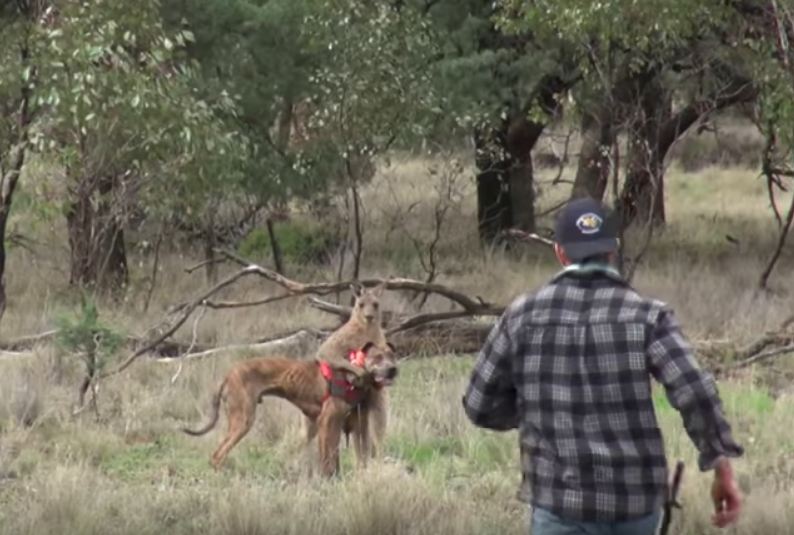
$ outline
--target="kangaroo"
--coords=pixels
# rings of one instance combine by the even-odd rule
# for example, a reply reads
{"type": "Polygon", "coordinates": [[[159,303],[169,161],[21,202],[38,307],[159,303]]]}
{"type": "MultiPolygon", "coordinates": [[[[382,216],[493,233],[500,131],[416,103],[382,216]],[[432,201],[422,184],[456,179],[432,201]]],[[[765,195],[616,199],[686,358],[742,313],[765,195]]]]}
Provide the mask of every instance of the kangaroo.
{"type": "MultiPolygon", "coordinates": [[[[352,373],[360,381],[366,373],[361,368],[353,365],[347,358],[351,350],[373,343],[380,348],[387,344],[386,337],[381,325],[382,321],[380,301],[386,286],[385,281],[372,289],[366,289],[358,283],[350,284],[355,301],[351,315],[347,322],[328,337],[319,347],[315,357],[316,361],[326,361],[335,370],[352,373]]],[[[368,399],[369,405],[374,409],[368,413],[372,420],[372,433],[370,454],[374,457],[381,451],[387,424],[387,398],[385,389],[378,389],[370,392],[368,399]]],[[[365,432],[369,433],[369,428],[365,432]]]]}
{"type": "Polygon", "coordinates": [[[385,288],[385,282],[372,289],[366,289],[357,283],[352,283],[351,287],[355,300],[351,316],[345,324],[330,335],[319,347],[315,357],[317,361],[326,361],[336,370],[352,373],[360,379],[365,373],[362,368],[353,365],[347,358],[350,351],[364,346],[368,341],[380,346],[386,345],[386,338],[381,325],[382,318],[379,301],[385,288]]]}

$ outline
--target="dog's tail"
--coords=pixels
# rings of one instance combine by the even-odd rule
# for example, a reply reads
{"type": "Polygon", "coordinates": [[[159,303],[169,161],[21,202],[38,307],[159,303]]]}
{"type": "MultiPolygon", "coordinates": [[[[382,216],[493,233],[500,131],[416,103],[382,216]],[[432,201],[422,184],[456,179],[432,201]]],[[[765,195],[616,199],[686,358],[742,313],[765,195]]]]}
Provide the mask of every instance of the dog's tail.
{"type": "Polygon", "coordinates": [[[212,413],[210,421],[202,428],[197,430],[193,430],[186,428],[180,429],[187,434],[195,436],[203,435],[210,431],[216,425],[219,418],[219,411],[221,399],[226,382],[225,378],[212,399],[212,413]]]}

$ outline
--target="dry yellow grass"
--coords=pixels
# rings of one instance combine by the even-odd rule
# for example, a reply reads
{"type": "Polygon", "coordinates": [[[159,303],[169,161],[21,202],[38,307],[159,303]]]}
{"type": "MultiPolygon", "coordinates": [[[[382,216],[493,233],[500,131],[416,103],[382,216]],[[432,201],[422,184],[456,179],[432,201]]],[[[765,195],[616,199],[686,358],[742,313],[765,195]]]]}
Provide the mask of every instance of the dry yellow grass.
{"type": "MultiPolygon", "coordinates": [[[[344,477],[331,483],[307,478],[302,468],[302,427],[298,412],[283,402],[270,400],[261,407],[254,430],[231,455],[228,469],[216,475],[207,462],[219,436],[218,430],[202,438],[186,437],[175,429],[204,418],[210,393],[231,362],[244,354],[188,362],[176,383],[170,384],[175,365],[141,360],[126,373],[101,384],[99,423],[87,412],[73,418],[70,411],[76,398],[77,360],[43,344],[33,358],[0,363],[0,533],[216,533],[309,534],[431,533],[435,534],[524,533],[525,508],[514,499],[518,476],[516,434],[494,434],[472,428],[462,413],[459,400],[473,359],[464,357],[407,361],[394,391],[386,461],[360,473],[353,470],[349,452],[344,455],[344,477]]],[[[762,182],[751,171],[708,168],[692,175],[673,168],[668,175],[669,224],[637,273],[636,288],[672,303],[691,338],[745,342],[774,326],[791,310],[787,294],[761,295],[753,289],[776,237],[762,182]],[[726,233],[739,240],[738,247],[725,239],[726,233]]],[[[727,407],[748,456],[736,465],[748,497],[745,518],[730,534],[787,534],[794,519],[794,495],[789,484],[794,468],[794,432],[788,423],[794,404],[788,393],[772,398],[753,376],[721,384],[727,407]]],[[[446,162],[396,159],[364,194],[367,213],[365,275],[424,277],[407,231],[426,240],[431,236],[434,188],[446,162]],[[395,216],[415,202],[409,227],[390,228],[395,216]],[[428,165],[441,169],[430,175],[428,165]]],[[[539,245],[508,253],[478,249],[471,181],[466,170],[459,185],[463,193],[450,214],[439,248],[439,282],[502,304],[541,283],[558,269],[549,251],[539,245]]],[[[72,309],[60,232],[43,228],[36,255],[13,249],[8,270],[10,305],[0,327],[3,340],[52,328],[57,314],[72,309]]],[[[148,313],[141,312],[150,259],[133,256],[133,287],[123,304],[100,303],[102,320],[129,334],[141,334],[171,305],[198,293],[206,284],[200,272],[187,276],[182,269],[198,259],[171,247],[163,259],[154,301],[148,313]]],[[[199,343],[239,343],[297,327],[330,325],[335,322],[297,299],[255,309],[208,311],[198,326],[199,343]]],[[[677,416],[658,395],[660,416],[671,456],[685,458],[688,469],[675,533],[698,535],[718,532],[708,526],[707,477],[695,473],[694,452],[677,416]]],[[[256,299],[277,289],[252,278],[223,293],[223,299],[256,299]]],[[[785,289],[793,257],[790,246],[773,277],[774,288],[785,289]]],[[[304,280],[333,277],[330,270],[291,265],[289,274],[304,280]]],[[[568,187],[544,188],[541,210],[565,195],[568,187]]],[[[389,293],[386,308],[407,311],[413,306],[404,296],[389,293]]],[[[192,321],[177,334],[182,341],[191,339],[192,321]]],[[[552,171],[542,171],[540,181],[550,179],[552,171]]],[[[445,307],[442,301],[432,300],[429,307],[445,307]]]]}

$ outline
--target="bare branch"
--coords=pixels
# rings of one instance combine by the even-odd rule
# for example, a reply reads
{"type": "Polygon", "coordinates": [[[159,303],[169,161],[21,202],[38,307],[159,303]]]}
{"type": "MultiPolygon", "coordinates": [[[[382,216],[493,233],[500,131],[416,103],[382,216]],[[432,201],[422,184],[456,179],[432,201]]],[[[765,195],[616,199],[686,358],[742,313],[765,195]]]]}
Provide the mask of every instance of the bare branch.
{"type": "Polygon", "coordinates": [[[525,242],[537,242],[553,247],[555,242],[552,240],[541,236],[537,234],[524,231],[517,229],[508,229],[502,232],[504,236],[513,238],[525,242]]]}
{"type": "Polygon", "coordinates": [[[463,310],[452,311],[433,313],[428,313],[418,314],[405,319],[400,323],[394,327],[387,330],[386,334],[391,335],[427,324],[439,321],[469,317],[474,315],[485,316],[500,316],[504,311],[504,307],[483,307],[483,309],[475,313],[463,310]]]}
{"type": "Polygon", "coordinates": [[[159,334],[155,336],[153,340],[137,350],[129,356],[115,369],[103,374],[101,378],[105,378],[119,373],[123,371],[142,355],[152,350],[178,330],[195,310],[210,297],[222,289],[232,284],[238,280],[249,275],[258,274],[259,266],[252,265],[244,268],[228,277],[205,292],[182,309],[181,315],[171,321],[167,318],[151,331],[159,334]]]}
{"type": "Polygon", "coordinates": [[[794,353],[794,344],[790,344],[785,346],[769,350],[758,354],[746,359],[733,364],[728,369],[740,369],[772,358],[781,355],[794,353]]]}
{"type": "MultiPolygon", "coordinates": [[[[218,252],[233,261],[249,269],[254,273],[283,287],[293,294],[304,294],[311,293],[319,295],[326,295],[347,290],[353,281],[343,281],[331,283],[324,283],[304,284],[280,275],[269,269],[248,262],[235,253],[225,250],[219,250],[218,252]]],[[[377,279],[371,278],[358,281],[363,286],[374,286],[384,283],[386,288],[390,290],[409,290],[422,292],[426,291],[440,295],[458,304],[466,310],[474,311],[490,305],[482,301],[477,301],[460,292],[451,289],[443,285],[434,283],[427,283],[411,279],[403,278],[377,279]]]]}
{"type": "Polygon", "coordinates": [[[778,243],[774,252],[762,274],[759,281],[759,285],[761,289],[767,289],[768,280],[781,254],[794,219],[794,196],[793,196],[788,210],[785,222],[779,234],[778,243]]]}
{"type": "Polygon", "coordinates": [[[200,269],[210,264],[217,263],[221,263],[226,260],[222,258],[213,258],[211,259],[206,259],[192,266],[185,268],[185,273],[191,274],[200,269]]]}

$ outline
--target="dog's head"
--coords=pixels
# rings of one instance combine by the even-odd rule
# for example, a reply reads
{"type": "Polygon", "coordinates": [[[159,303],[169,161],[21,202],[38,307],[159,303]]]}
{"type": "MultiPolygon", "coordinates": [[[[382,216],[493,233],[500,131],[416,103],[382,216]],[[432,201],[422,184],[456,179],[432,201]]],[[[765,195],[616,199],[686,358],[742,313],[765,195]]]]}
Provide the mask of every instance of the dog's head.
{"type": "Polygon", "coordinates": [[[385,288],[385,282],[371,289],[367,289],[357,283],[353,283],[350,288],[355,298],[355,302],[353,310],[353,316],[358,322],[364,325],[380,325],[381,321],[380,299],[385,288]]]}
{"type": "Polygon", "coordinates": [[[366,370],[371,376],[373,381],[380,386],[390,386],[396,378],[398,374],[396,351],[393,345],[387,342],[385,346],[379,346],[371,342],[367,342],[360,350],[364,355],[364,366],[366,370]]]}

